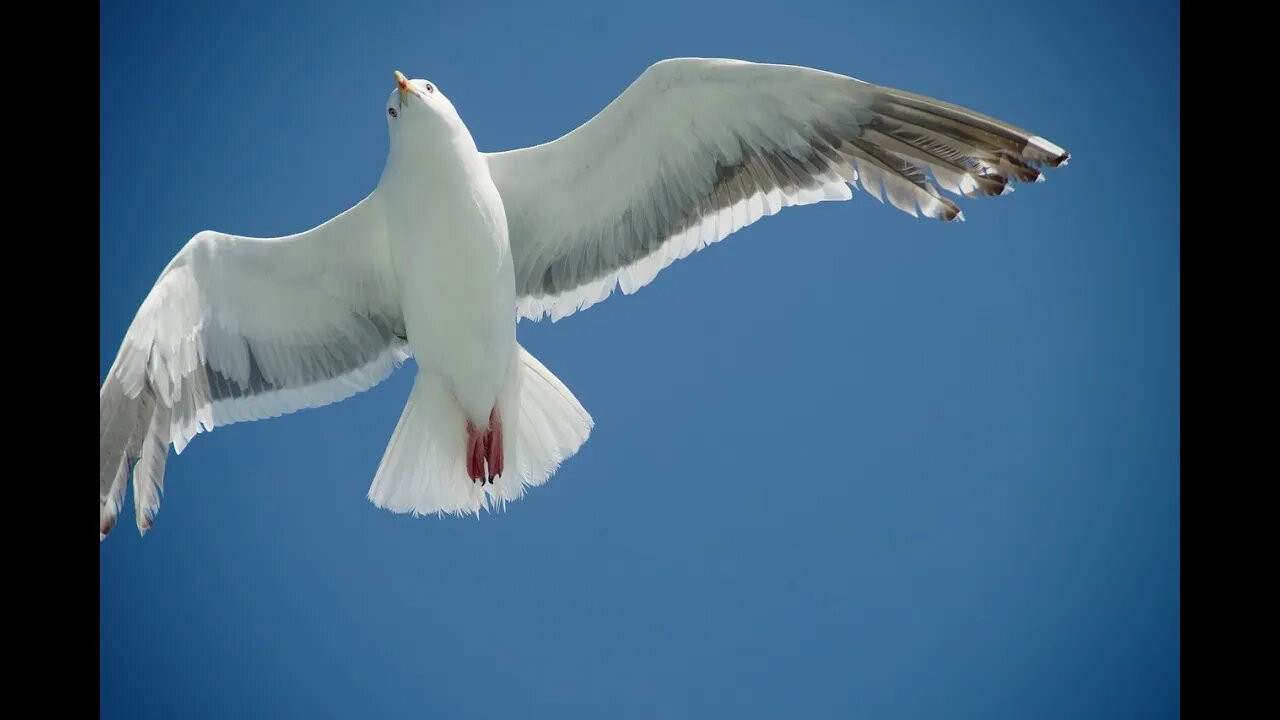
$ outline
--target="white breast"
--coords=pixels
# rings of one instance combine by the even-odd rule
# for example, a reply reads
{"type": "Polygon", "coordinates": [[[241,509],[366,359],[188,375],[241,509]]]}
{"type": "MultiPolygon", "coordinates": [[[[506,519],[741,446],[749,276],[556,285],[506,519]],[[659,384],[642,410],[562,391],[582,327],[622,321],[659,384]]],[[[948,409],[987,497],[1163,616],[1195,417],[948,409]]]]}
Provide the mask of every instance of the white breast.
{"type": "Polygon", "coordinates": [[[392,261],[399,281],[407,332],[419,366],[425,371],[440,373],[453,387],[457,399],[472,422],[486,424],[515,346],[516,303],[513,265],[508,239],[506,218],[500,195],[489,177],[487,165],[479,157],[437,158],[435,162],[407,162],[385,174],[378,192],[385,192],[392,261]]]}

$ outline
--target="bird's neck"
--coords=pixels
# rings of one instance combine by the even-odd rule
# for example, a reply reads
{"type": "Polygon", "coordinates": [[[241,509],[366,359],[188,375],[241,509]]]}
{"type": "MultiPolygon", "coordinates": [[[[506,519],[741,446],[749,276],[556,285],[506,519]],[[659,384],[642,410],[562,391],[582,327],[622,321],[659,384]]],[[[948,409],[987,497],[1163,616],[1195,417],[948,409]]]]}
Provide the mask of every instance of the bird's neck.
{"type": "Polygon", "coordinates": [[[471,135],[465,129],[423,137],[393,140],[383,173],[383,180],[407,175],[416,175],[426,172],[436,175],[466,175],[483,170],[487,173],[487,168],[471,135]]]}

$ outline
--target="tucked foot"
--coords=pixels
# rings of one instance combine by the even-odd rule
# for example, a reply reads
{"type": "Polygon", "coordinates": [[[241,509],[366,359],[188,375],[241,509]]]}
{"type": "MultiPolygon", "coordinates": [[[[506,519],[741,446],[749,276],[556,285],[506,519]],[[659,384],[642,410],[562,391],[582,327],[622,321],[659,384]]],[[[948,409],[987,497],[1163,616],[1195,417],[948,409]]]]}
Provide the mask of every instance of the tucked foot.
{"type": "Polygon", "coordinates": [[[504,453],[503,430],[501,418],[495,406],[491,412],[488,436],[486,442],[486,458],[489,474],[489,482],[491,485],[494,479],[500,477],[504,470],[504,453]]]}
{"type": "Polygon", "coordinates": [[[491,413],[488,428],[481,430],[477,428],[468,420],[467,425],[467,476],[474,482],[493,484],[494,480],[500,477],[504,469],[503,434],[501,421],[495,406],[491,413]]]}
{"type": "Polygon", "coordinates": [[[483,432],[477,429],[469,420],[467,426],[467,475],[474,482],[479,481],[483,482],[486,476],[485,467],[485,461],[487,453],[486,446],[486,440],[489,432],[483,432]]]}

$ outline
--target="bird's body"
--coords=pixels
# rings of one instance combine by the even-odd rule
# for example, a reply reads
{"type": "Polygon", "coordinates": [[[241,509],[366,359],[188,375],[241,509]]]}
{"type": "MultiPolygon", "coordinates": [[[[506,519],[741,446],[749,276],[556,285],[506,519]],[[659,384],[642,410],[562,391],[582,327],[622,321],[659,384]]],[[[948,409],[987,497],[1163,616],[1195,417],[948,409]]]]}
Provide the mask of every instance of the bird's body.
{"type": "Polygon", "coordinates": [[[147,530],[158,507],[170,442],[179,453],[195,434],[229,423],[266,418],[344,399],[379,382],[412,353],[419,366],[414,386],[368,492],[371,502],[399,513],[468,513],[514,500],[546,479],[586,441],[594,421],[564,384],[516,342],[517,318],[564,317],[602,300],[617,286],[628,294],[649,283],[664,267],[788,206],[849,199],[856,186],[908,213],[950,221],[964,216],[932,183],[957,196],[1004,195],[1018,182],[1040,182],[1040,166],[1058,167],[1070,157],[1064,150],[1024,130],[948,103],[813,69],[718,59],[683,58],[656,63],[592,120],[552,143],[499,153],[481,153],[452,103],[428,81],[398,78],[387,104],[390,150],[380,183],[363,201],[320,226],[289,237],[262,239],[205,231],[194,236],[165,269],[138,311],[100,393],[100,532],[103,539],[115,523],[131,476],[139,530],[147,530]]]}
{"type": "Polygon", "coordinates": [[[422,371],[440,374],[451,386],[469,420],[477,426],[486,426],[515,348],[516,303],[513,265],[503,204],[485,163],[464,126],[457,135],[406,140],[400,153],[393,154],[374,195],[385,208],[391,260],[398,283],[408,340],[422,371]]]}

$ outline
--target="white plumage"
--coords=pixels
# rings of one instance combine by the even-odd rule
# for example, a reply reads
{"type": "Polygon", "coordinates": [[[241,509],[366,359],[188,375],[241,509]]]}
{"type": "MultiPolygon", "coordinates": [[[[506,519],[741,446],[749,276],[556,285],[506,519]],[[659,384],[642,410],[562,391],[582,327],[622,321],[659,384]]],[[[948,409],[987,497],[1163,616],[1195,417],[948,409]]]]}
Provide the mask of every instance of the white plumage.
{"type": "Polygon", "coordinates": [[[419,376],[368,493],[373,503],[397,512],[466,513],[518,499],[528,487],[541,484],[587,440],[593,420],[563,384],[515,341],[516,318],[564,317],[600,301],[617,288],[633,293],[673,262],[787,206],[850,198],[858,186],[909,214],[947,220],[964,219],[957,205],[938,189],[957,196],[1006,195],[1014,183],[1043,181],[1039,167],[1063,166],[1070,155],[1054,144],[1004,122],[943,102],[814,69],[719,59],[674,59],[653,65],[596,117],[558,140],[531,148],[482,154],[450,101],[429,82],[399,78],[386,106],[391,142],[386,168],[375,191],[354,207],[312,230],[284,238],[258,239],[207,231],[194,236],[161,274],[130,327],[100,393],[100,533],[104,539],[119,515],[132,472],[138,529],[146,532],[158,508],[169,442],[179,453],[197,432],[340,401],[383,380],[412,353],[418,358],[419,376]],[[478,483],[473,438],[482,438],[478,483]]]}

